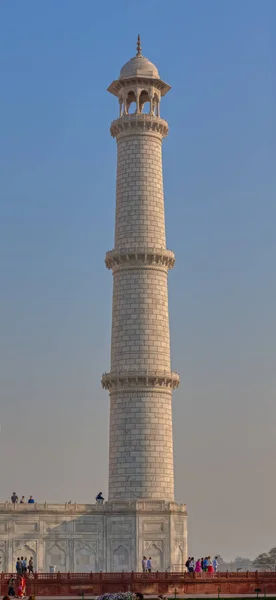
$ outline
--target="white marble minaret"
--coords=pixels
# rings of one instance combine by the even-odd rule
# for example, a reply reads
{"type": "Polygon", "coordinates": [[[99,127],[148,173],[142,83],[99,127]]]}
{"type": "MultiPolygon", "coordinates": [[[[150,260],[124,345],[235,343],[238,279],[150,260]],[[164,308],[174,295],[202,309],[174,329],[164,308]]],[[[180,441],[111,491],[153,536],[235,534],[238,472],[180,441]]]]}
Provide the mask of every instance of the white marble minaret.
{"type": "Polygon", "coordinates": [[[174,265],[174,253],[166,248],[162,163],[162,143],[168,132],[168,123],[160,117],[161,98],[170,90],[170,86],[161,79],[155,66],[142,55],[139,36],[136,56],[122,67],[119,78],[109,86],[108,91],[119,98],[119,118],[112,122],[111,134],[117,141],[117,170],[116,217],[114,249],[106,254],[106,266],[113,271],[113,301],[111,355],[111,371],[103,375],[102,384],[110,392],[109,501],[124,499],[174,500],[174,479],[172,425],[172,391],[179,385],[179,376],[171,370],[167,280],[168,272],[174,265]]]}

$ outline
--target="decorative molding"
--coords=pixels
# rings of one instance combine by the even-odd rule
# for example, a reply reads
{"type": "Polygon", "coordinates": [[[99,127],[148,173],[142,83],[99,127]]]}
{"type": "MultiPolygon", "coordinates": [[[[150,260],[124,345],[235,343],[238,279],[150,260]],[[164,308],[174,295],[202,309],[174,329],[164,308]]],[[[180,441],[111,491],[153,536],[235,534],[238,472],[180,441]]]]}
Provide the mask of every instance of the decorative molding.
{"type": "Polygon", "coordinates": [[[160,370],[148,371],[129,371],[123,372],[119,371],[108,373],[104,373],[102,377],[102,387],[107,390],[131,388],[138,388],[143,387],[176,389],[179,385],[180,379],[178,374],[170,371],[168,372],[160,370]]]}
{"type": "Polygon", "coordinates": [[[107,251],[105,261],[106,267],[114,271],[122,267],[142,267],[152,265],[166,267],[166,269],[173,269],[175,262],[175,256],[173,252],[167,249],[157,248],[142,247],[138,248],[131,248],[107,251]]]}
{"type": "Polygon", "coordinates": [[[138,76],[132,76],[121,79],[116,80],[112,82],[108,88],[108,91],[118,97],[120,90],[130,87],[133,88],[138,86],[142,89],[146,86],[152,86],[152,88],[160,91],[161,96],[164,96],[172,87],[163,81],[164,80],[148,77],[138,76]]]}
{"type": "Polygon", "coordinates": [[[157,394],[158,396],[163,395],[169,395],[171,398],[172,392],[171,388],[150,387],[137,386],[129,388],[123,388],[113,389],[109,390],[110,399],[111,398],[118,395],[120,396],[125,394],[129,396],[131,393],[131,398],[140,397],[142,393],[144,397],[147,393],[150,397],[153,394],[157,394]]]}
{"type": "Polygon", "coordinates": [[[147,133],[157,135],[161,140],[168,135],[168,123],[164,120],[158,117],[146,114],[132,114],[128,115],[125,115],[113,121],[110,128],[111,137],[116,138],[120,135],[147,134],[147,133]]]}

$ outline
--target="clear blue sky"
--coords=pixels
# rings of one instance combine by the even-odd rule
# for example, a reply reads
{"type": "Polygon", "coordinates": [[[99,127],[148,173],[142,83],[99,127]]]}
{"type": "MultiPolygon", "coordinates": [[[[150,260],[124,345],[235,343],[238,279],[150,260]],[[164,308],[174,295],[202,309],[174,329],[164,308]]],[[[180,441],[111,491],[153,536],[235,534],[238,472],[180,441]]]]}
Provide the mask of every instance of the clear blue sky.
{"type": "Polygon", "coordinates": [[[99,490],[107,491],[109,397],[100,387],[101,372],[109,370],[112,276],[104,267],[104,253],[113,246],[115,194],[116,145],[108,133],[111,120],[119,114],[116,99],[106,92],[107,85],[118,76],[121,65],[134,55],[137,33],[141,34],[144,55],[157,64],[161,77],[173,86],[170,94],[162,101],[162,114],[169,122],[170,134],[164,145],[164,171],[168,247],[176,252],[177,264],[169,279],[173,368],[181,373],[182,384],[173,401],[177,500],[188,502],[190,551],[195,555],[219,552],[226,558],[240,554],[252,556],[275,545],[275,466],[276,378],[275,191],[275,50],[276,3],[272,0],[162,0],[107,2],[60,0],[2,1],[0,18],[0,255],[1,277],[0,316],[0,456],[1,500],[7,499],[15,488],[18,494],[33,494],[39,501],[92,501],[99,490]]]}

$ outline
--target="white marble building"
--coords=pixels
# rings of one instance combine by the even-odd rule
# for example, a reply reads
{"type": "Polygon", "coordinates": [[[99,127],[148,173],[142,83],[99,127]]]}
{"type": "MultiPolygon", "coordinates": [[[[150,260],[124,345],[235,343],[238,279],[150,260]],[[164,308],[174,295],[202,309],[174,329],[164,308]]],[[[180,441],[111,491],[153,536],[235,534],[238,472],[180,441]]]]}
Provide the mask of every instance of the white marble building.
{"type": "Polygon", "coordinates": [[[123,66],[118,79],[109,86],[108,91],[119,99],[119,117],[112,122],[110,131],[117,143],[116,215],[114,249],[107,253],[105,263],[113,274],[113,293],[111,359],[110,372],[103,375],[102,384],[110,393],[109,501],[103,505],[63,505],[55,504],[13,505],[0,502],[0,556],[3,570],[13,571],[17,555],[33,556],[36,569],[40,572],[47,572],[52,564],[60,571],[141,571],[142,555],[151,556],[154,570],[182,569],[187,557],[187,515],[185,505],[178,505],[174,499],[174,476],[172,422],[172,391],[179,386],[179,376],[171,370],[167,272],[175,265],[174,253],[166,248],[162,161],[162,143],[168,132],[168,123],[160,117],[161,99],[171,88],[160,78],[157,68],[142,53],[138,37],[137,54],[123,66]]]}

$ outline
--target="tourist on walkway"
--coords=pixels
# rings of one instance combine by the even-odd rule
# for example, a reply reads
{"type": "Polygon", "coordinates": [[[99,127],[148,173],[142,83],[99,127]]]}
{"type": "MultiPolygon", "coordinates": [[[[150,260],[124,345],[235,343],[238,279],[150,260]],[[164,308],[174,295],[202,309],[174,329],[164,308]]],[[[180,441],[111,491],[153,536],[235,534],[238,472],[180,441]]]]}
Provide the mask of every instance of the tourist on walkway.
{"type": "Polygon", "coordinates": [[[27,596],[26,595],[26,577],[24,576],[22,576],[21,583],[22,587],[23,597],[27,596]]]}
{"type": "Polygon", "coordinates": [[[16,493],[14,491],[11,497],[11,501],[14,505],[15,504],[18,502],[18,497],[16,493]]]}
{"type": "Polygon", "coordinates": [[[201,570],[204,571],[204,559],[202,556],[201,561],[201,570]]]}
{"type": "Polygon", "coordinates": [[[32,573],[33,573],[34,569],[33,557],[32,559],[32,556],[29,560],[28,568],[29,574],[32,573]]]}
{"type": "Polygon", "coordinates": [[[215,556],[213,560],[213,566],[214,572],[217,572],[218,570],[218,565],[217,556],[215,556]]]}
{"type": "Polygon", "coordinates": [[[34,504],[35,500],[34,502],[33,496],[30,496],[30,497],[28,501],[29,504],[34,504]]]}
{"type": "Polygon", "coordinates": [[[16,571],[18,575],[21,575],[22,573],[22,562],[20,558],[20,557],[17,558],[16,567],[16,571]]]}
{"type": "Polygon", "coordinates": [[[152,567],[151,558],[150,556],[147,561],[147,565],[146,565],[148,573],[149,572],[153,571],[152,570],[152,567]]]}
{"type": "Polygon", "coordinates": [[[24,575],[27,571],[27,559],[25,556],[25,560],[23,557],[22,562],[22,572],[24,575]]]}
{"type": "Polygon", "coordinates": [[[25,496],[22,496],[20,502],[20,504],[24,504],[25,502],[25,496]]]}
{"type": "Polygon", "coordinates": [[[206,556],[203,562],[203,571],[206,572],[208,571],[208,559],[206,556]]]}
{"type": "Polygon", "coordinates": [[[210,555],[207,559],[207,565],[208,573],[212,573],[214,570],[212,561],[210,555]]]}
{"type": "Polygon", "coordinates": [[[147,568],[147,560],[146,556],[143,556],[142,563],[142,571],[145,572],[146,572],[147,568]]]}
{"type": "Polygon", "coordinates": [[[10,597],[14,597],[15,595],[15,581],[13,577],[11,577],[10,581],[9,579],[8,590],[8,596],[10,597]]]}
{"type": "Polygon", "coordinates": [[[17,589],[17,598],[23,598],[25,595],[26,588],[25,579],[22,577],[21,576],[19,583],[19,585],[17,589]]]}
{"type": "Polygon", "coordinates": [[[189,572],[189,568],[191,557],[188,557],[188,558],[185,564],[187,571],[188,572],[189,572]]]}
{"type": "Polygon", "coordinates": [[[194,572],[195,566],[194,558],[193,556],[190,560],[189,567],[189,572],[194,572]]]}
{"type": "Polygon", "coordinates": [[[201,559],[199,559],[196,561],[195,572],[197,572],[198,573],[202,571],[201,564],[201,559]]]}

